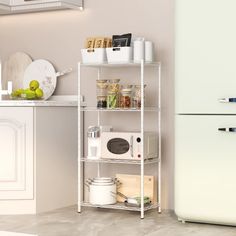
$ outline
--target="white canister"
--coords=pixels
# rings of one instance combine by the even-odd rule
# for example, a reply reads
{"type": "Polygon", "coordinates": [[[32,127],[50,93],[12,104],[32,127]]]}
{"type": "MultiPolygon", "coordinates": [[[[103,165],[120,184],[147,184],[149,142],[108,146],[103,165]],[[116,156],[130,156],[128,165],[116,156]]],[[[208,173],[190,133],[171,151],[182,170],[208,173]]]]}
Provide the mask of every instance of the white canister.
{"type": "Polygon", "coordinates": [[[134,57],[133,55],[134,62],[141,62],[139,61],[144,60],[145,50],[144,41],[142,40],[135,40],[133,44],[134,50],[133,48],[134,57]]]}
{"type": "Polygon", "coordinates": [[[154,47],[153,42],[149,41],[145,41],[145,62],[153,62],[154,60],[154,47]]]}

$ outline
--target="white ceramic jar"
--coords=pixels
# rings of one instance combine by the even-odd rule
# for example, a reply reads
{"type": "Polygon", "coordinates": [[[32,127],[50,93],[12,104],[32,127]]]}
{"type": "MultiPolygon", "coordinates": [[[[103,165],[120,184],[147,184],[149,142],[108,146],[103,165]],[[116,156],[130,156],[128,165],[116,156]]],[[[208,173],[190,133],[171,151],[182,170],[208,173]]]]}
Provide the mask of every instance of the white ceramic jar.
{"type": "Polygon", "coordinates": [[[149,41],[145,41],[145,62],[153,62],[154,60],[154,47],[153,42],[149,41]]]}
{"type": "Polygon", "coordinates": [[[145,54],[145,49],[144,40],[135,40],[133,44],[134,50],[133,54],[133,58],[134,62],[142,62],[140,61],[146,59],[144,58],[145,54]]]}

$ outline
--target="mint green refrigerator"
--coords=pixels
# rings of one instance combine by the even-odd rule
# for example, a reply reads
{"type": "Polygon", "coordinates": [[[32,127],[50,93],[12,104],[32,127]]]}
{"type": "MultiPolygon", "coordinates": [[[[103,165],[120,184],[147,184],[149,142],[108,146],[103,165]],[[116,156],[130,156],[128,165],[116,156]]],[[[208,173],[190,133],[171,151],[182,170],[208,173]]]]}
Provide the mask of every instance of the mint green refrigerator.
{"type": "Polygon", "coordinates": [[[175,94],[176,98],[175,115],[175,210],[179,220],[231,225],[236,225],[236,0],[176,0],[175,53],[175,94]]]}

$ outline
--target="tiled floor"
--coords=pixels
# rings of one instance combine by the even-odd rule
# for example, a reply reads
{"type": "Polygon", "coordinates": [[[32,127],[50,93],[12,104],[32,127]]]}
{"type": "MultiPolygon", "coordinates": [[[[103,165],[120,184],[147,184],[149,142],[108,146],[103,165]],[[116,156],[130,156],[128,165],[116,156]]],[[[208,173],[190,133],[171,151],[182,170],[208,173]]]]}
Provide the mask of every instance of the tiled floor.
{"type": "Polygon", "coordinates": [[[82,214],[77,214],[75,205],[74,206],[34,216],[30,215],[14,216],[0,216],[0,230],[36,234],[40,236],[236,236],[236,227],[210,225],[189,223],[183,224],[178,222],[174,214],[169,212],[158,214],[155,210],[147,213],[145,219],[140,220],[138,213],[133,212],[129,212],[109,210],[84,208],[82,214]]]}

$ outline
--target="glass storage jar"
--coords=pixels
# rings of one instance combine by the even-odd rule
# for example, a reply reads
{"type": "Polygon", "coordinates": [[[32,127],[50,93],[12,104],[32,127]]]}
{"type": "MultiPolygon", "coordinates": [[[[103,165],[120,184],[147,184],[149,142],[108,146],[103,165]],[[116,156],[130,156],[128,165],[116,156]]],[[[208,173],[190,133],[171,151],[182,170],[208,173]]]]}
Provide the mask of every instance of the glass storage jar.
{"type": "Polygon", "coordinates": [[[132,90],[130,89],[123,88],[121,91],[120,104],[120,108],[130,108],[131,106],[131,96],[132,90]]]}
{"type": "Polygon", "coordinates": [[[120,89],[120,83],[119,85],[120,79],[111,79],[109,80],[108,81],[108,92],[114,92],[118,93],[120,89]]]}
{"type": "Polygon", "coordinates": [[[108,86],[107,103],[107,108],[112,109],[114,109],[118,107],[119,103],[119,98],[120,84],[119,86],[120,79],[111,79],[110,81],[109,79],[108,86]]]}
{"type": "Polygon", "coordinates": [[[97,96],[106,96],[107,94],[107,86],[108,88],[107,80],[96,80],[97,92],[97,96]]]}
{"type": "Polygon", "coordinates": [[[97,108],[102,109],[103,108],[107,108],[107,96],[97,96],[97,108]]]}
{"type": "MultiPolygon", "coordinates": [[[[141,85],[134,85],[132,100],[132,108],[140,109],[141,107],[141,85]]],[[[146,86],[147,85],[144,85],[144,90],[146,86]]]]}
{"type": "Polygon", "coordinates": [[[119,95],[118,93],[109,91],[107,97],[107,108],[112,109],[118,108],[119,100],[119,95]]]}

